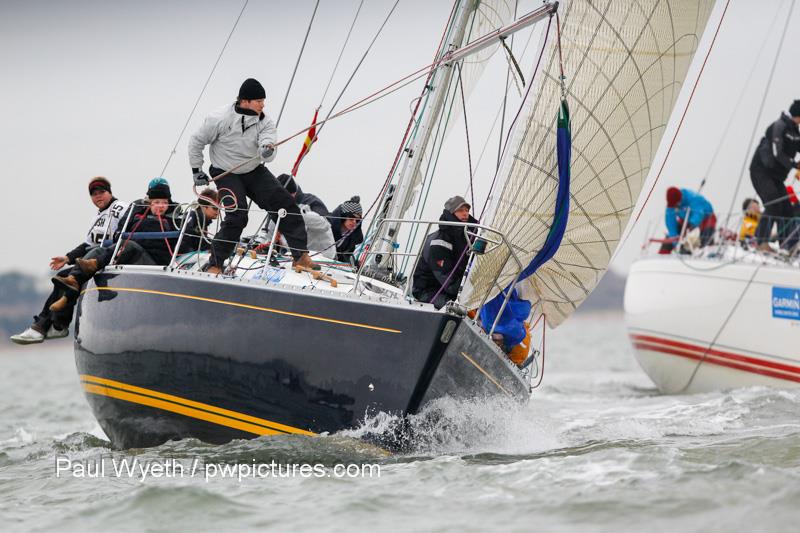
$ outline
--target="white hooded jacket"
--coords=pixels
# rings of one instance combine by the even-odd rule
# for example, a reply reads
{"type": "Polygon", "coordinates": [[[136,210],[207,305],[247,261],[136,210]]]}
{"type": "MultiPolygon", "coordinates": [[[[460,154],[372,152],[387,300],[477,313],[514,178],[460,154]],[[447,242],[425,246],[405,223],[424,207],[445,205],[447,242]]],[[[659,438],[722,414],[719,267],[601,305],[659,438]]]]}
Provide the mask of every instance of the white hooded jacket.
{"type": "MultiPolygon", "coordinates": [[[[303,204],[298,204],[304,223],[307,235],[307,247],[309,252],[312,256],[319,255],[328,259],[335,260],[336,256],[336,249],[335,242],[330,224],[326,218],[311,210],[310,206],[303,204]]],[[[264,232],[267,239],[271,238],[274,231],[274,224],[270,219],[264,232]]],[[[285,238],[281,234],[280,244],[288,250],[289,246],[285,238]]]]}
{"type": "MultiPolygon", "coordinates": [[[[220,170],[228,170],[259,155],[261,148],[268,144],[274,144],[277,140],[277,132],[274,121],[262,112],[261,116],[238,113],[235,104],[230,104],[213,112],[207,116],[202,125],[189,139],[189,157],[191,168],[203,169],[203,150],[206,145],[210,145],[209,152],[211,164],[220,170]]],[[[235,175],[249,173],[261,163],[256,159],[234,170],[235,175]]],[[[270,162],[275,158],[276,149],[265,161],[270,162]]]]}

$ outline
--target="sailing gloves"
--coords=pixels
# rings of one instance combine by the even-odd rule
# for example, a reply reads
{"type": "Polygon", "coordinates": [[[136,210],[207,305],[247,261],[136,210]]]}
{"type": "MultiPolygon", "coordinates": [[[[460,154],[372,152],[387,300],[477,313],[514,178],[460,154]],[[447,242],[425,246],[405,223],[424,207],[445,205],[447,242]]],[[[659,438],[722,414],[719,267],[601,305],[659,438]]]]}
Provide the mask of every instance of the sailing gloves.
{"type": "Polygon", "coordinates": [[[275,151],[274,145],[269,144],[265,144],[267,145],[262,146],[260,153],[262,160],[268,161],[273,155],[275,151]]]}
{"type": "Polygon", "coordinates": [[[202,170],[197,168],[193,168],[193,178],[195,186],[204,186],[209,184],[209,176],[202,170]]]}

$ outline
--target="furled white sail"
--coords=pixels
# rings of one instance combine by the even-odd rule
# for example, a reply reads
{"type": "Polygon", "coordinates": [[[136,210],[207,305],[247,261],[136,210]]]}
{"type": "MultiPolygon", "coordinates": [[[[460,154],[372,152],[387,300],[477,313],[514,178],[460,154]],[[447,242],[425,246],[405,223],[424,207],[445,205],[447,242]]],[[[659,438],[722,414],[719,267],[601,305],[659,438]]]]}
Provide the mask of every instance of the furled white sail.
{"type": "MultiPolygon", "coordinates": [[[[572,128],[572,158],[569,220],[560,249],[533,275],[517,285],[523,297],[540,306],[552,326],[560,324],[589,295],[604,274],[626,226],[655,155],[712,8],[713,0],[567,0],[560,3],[562,53],[572,128]]],[[[500,184],[491,200],[489,224],[508,236],[524,266],[528,264],[545,242],[552,221],[558,182],[556,155],[556,119],[561,96],[558,42],[554,20],[540,67],[509,142],[499,176],[500,184]]],[[[519,269],[504,250],[478,257],[471,270],[465,291],[467,305],[477,306],[486,290],[494,294],[513,283],[519,269]]]]}

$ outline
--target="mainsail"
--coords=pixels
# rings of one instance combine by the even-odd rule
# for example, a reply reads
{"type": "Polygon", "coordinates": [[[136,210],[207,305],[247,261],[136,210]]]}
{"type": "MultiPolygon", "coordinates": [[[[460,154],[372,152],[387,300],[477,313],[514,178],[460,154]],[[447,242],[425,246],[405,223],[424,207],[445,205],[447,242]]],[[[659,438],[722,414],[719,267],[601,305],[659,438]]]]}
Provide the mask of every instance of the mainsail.
{"type": "MultiPolygon", "coordinates": [[[[559,250],[531,275],[516,285],[521,296],[540,307],[552,327],[562,322],[582,303],[602,278],[625,229],[655,155],[712,8],[712,0],[637,0],[629,2],[576,0],[560,2],[560,40],[572,129],[572,157],[569,218],[559,250]]],[[[489,214],[483,222],[505,233],[524,266],[528,265],[544,245],[554,220],[559,179],[556,149],[556,121],[562,95],[557,33],[554,20],[549,37],[544,35],[542,65],[523,104],[505,152],[499,176],[499,186],[492,197],[489,214]]],[[[477,306],[487,291],[495,295],[515,282],[519,269],[505,249],[476,258],[466,284],[464,301],[469,307],[477,306]]]]}

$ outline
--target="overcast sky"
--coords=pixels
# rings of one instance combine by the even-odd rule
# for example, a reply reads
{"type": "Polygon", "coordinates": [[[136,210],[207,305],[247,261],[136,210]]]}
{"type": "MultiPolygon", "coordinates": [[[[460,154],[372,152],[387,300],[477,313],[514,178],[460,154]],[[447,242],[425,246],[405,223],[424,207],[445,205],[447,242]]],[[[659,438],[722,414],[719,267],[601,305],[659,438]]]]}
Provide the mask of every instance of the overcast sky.
{"type": "MultiPolygon", "coordinates": [[[[85,187],[92,176],[103,175],[111,179],[115,195],[127,200],[143,197],[149,178],[159,175],[243,3],[232,1],[1,1],[0,6],[0,112],[5,126],[0,131],[0,151],[6,203],[0,270],[16,269],[42,274],[50,256],[63,254],[83,239],[94,210],[85,187]]],[[[637,256],[648,221],[662,218],[664,189],[672,184],[696,189],[718,146],[722,146],[704,192],[719,212],[727,211],[742,166],[752,153],[749,141],[790,0],[733,0],[669,162],[639,225],[613,266],[623,271],[637,256]],[[725,130],[740,95],[745,90],[744,101],[725,130]],[[757,50],[765,40],[765,54],[756,64],[757,50]]],[[[276,119],[314,6],[314,0],[251,0],[166,172],[177,201],[191,200],[191,177],[186,150],[188,137],[208,112],[233,100],[243,79],[254,76],[266,86],[268,114],[276,119]]],[[[366,206],[374,199],[388,171],[408,120],[410,102],[420,91],[420,82],[327,126],[297,177],[304,189],[322,196],[330,208],[358,193],[366,206]]],[[[451,9],[450,1],[402,0],[342,101],[346,105],[430,62],[451,9]]],[[[359,0],[322,0],[279,130],[280,139],[308,125],[322,95],[359,0]]],[[[498,61],[472,99],[469,114],[473,159],[490,139],[477,180],[488,177],[496,151],[496,137],[488,137],[499,91],[505,83],[504,66],[498,61]]],[[[758,127],[759,133],[800,95],[800,75],[795,54],[800,16],[797,8],[758,127]]],[[[394,2],[386,0],[367,0],[321,113],[325,113],[394,2]]],[[[468,181],[462,123],[454,127],[427,215],[435,218],[447,196],[464,191],[468,181]]],[[[271,169],[275,174],[289,171],[302,141],[302,136],[281,147],[271,169]]],[[[690,88],[711,36],[707,31],[686,84],[690,88]]],[[[519,54],[528,74],[536,38],[527,54],[519,54]]],[[[534,0],[520,2],[520,14],[541,4],[534,0]]],[[[739,198],[753,194],[747,174],[739,198]]],[[[716,27],[723,1],[712,12],[710,28],[716,27]]],[[[653,166],[657,170],[664,157],[664,142],[653,166]]],[[[529,34],[521,34],[515,48],[521,49],[529,34]]],[[[682,111],[688,87],[675,108],[682,111]]]]}

